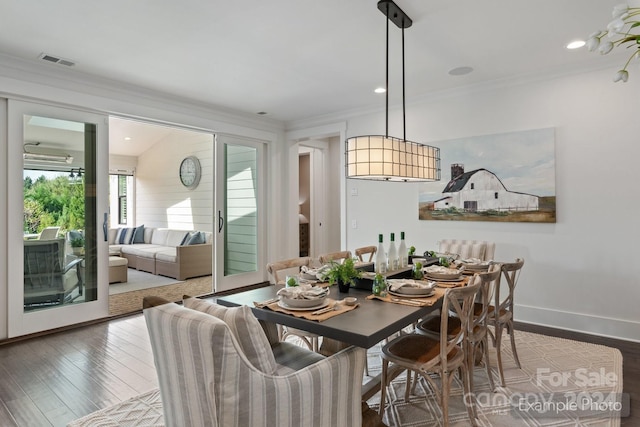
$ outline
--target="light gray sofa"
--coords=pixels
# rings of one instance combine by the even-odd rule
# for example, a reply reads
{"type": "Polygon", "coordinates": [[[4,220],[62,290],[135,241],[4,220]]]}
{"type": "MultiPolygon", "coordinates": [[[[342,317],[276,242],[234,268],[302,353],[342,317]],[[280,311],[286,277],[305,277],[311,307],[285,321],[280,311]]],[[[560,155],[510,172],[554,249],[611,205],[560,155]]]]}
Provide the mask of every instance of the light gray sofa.
{"type": "Polygon", "coordinates": [[[127,229],[109,229],[109,252],[127,259],[129,268],[174,278],[180,280],[212,274],[212,233],[200,231],[200,238],[203,243],[187,244],[189,240],[198,231],[160,228],[149,228],[142,226],[137,234],[135,228],[127,229]]]}

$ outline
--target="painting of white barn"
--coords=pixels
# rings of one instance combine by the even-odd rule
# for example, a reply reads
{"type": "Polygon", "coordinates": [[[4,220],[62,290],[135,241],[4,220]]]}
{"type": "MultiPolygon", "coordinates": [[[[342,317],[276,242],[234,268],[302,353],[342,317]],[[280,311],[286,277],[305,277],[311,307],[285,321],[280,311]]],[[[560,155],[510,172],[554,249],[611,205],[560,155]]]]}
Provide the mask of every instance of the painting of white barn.
{"type": "Polygon", "coordinates": [[[487,211],[537,211],[539,207],[539,198],[535,195],[509,191],[495,174],[483,168],[464,173],[464,165],[454,163],[451,167],[451,179],[443,191],[443,198],[434,202],[434,209],[436,210],[454,207],[472,212],[487,211]]]}
{"type": "Polygon", "coordinates": [[[440,148],[442,171],[442,181],[421,184],[419,196],[419,219],[428,220],[527,222],[556,222],[555,170],[555,151],[554,128],[541,129],[472,137],[429,143],[440,148]]]}

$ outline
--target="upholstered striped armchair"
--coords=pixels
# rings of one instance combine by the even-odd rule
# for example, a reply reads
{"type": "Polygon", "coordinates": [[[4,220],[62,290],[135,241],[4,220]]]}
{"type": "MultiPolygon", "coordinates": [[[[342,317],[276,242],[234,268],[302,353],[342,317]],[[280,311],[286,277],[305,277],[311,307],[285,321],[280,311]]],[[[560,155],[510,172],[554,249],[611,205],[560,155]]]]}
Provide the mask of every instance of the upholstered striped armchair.
{"type": "MultiPolygon", "coordinates": [[[[256,360],[250,361],[234,333],[246,332],[231,326],[218,317],[171,303],[144,309],[158,375],[166,426],[262,426],[266,427],[281,426],[361,426],[361,390],[365,353],[363,349],[351,347],[296,371],[286,374],[276,366],[256,360]]],[[[264,356],[270,360],[274,359],[272,352],[264,356]]],[[[256,341],[267,340],[264,335],[256,341]]]]}

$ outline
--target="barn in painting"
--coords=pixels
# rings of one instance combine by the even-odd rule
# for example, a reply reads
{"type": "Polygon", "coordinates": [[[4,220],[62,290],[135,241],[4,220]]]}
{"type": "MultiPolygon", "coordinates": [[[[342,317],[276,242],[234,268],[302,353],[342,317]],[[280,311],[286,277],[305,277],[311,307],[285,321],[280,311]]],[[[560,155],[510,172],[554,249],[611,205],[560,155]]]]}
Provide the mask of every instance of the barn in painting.
{"type": "Polygon", "coordinates": [[[464,173],[464,164],[451,164],[451,179],[443,190],[443,197],[434,202],[434,210],[441,210],[452,208],[463,209],[470,212],[479,212],[492,210],[499,211],[537,211],[539,207],[539,197],[535,195],[509,191],[495,174],[486,169],[482,168],[464,173]]]}

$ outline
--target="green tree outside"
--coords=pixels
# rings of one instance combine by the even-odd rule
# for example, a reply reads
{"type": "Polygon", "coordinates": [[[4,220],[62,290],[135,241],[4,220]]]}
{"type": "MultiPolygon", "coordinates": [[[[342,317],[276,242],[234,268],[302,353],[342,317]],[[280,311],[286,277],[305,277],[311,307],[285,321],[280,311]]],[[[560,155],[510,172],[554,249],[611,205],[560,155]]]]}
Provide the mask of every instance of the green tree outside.
{"type": "Polygon", "coordinates": [[[24,200],[24,232],[30,234],[40,233],[45,227],[58,226],[64,231],[84,229],[85,216],[84,207],[84,179],[72,181],[65,175],[50,179],[43,176],[38,177],[35,181],[30,177],[25,177],[23,186],[24,200]]]}

